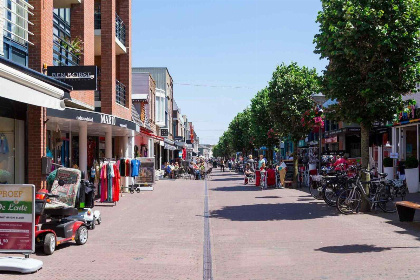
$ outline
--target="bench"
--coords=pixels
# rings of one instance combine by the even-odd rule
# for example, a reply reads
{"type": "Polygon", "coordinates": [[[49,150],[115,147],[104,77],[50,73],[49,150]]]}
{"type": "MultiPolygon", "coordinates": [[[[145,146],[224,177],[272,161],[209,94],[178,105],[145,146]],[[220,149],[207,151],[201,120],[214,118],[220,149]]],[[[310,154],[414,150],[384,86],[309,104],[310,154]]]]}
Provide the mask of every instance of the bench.
{"type": "Polygon", "coordinates": [[[419,210],[420,208],[420,204],[408,201],[398,201],[400,202],[396,202],[397,212],[398,210],[399,220],[402,222],[412,222],[414,218],[415,210],[419,210]]]}

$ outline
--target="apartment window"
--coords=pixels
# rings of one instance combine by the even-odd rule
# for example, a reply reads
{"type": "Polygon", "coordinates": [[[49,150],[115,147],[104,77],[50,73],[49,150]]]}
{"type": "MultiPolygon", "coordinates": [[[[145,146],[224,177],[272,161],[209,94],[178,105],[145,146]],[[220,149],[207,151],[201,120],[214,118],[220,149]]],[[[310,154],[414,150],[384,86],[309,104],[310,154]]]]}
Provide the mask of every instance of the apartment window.
{"type": "Polygon", "coordinates": [[[34,14],[30,11],[34,9],[27,1],[0,0],[0,1],[4,1],[4,15],[0,15],[0,16],[4,16],[3,49],[5,58],[6,58],[26,67],[28,63],[28,44],[32,44],[28,38],[31,33],[28,30],[28,25],[30,22],[28,19],[28,14],[34,14]]]}
{"type": "Polygon", "coordinates": [[[75,66],[79,65],[80,57],[79,59],[81,48],[75,42],[75,40],[72,41],[70,30],[70,8],[63,8],[61,9],[54,9],[53,22],[53,64],[57,66],[75,66]]]}

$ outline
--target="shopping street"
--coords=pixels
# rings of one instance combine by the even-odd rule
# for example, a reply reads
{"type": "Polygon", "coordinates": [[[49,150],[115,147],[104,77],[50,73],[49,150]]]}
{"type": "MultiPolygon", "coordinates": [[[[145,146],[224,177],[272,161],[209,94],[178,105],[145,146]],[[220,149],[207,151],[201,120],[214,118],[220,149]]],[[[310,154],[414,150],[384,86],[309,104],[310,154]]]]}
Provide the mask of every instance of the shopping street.
{"type": "MultiPolygon", "coordinates": [[[[418,279],[420,249],[420,223],[399,223],[397,214],[378,213],[350,215],[339,215],[336,209],[329,207],[321,200],[315,200],[303,189],[274,189],[262,190],[252,185],[244,186],[242,176],[235,173],[216,171],[207,183],[209,204],[211,275],[215,279],[418,279]]],[[[73,244],[61,245],[52,256],[44,256],[41,251],[31,257],[44,261],[43,269],[32,275],[1,275],[1,279],[76,279],[203,279],[204,219],[205,181],[177,179],[158,181],[153,191],[143,191],[139,194],[124,194],[115,207],[103,206],[99,203],[94,207],[102,213],[102,224],[89,231],[89,240],[83,247],[73,244]]],[[[419,194],[408,195],[408,200],[420,201],[419,194]]]]}

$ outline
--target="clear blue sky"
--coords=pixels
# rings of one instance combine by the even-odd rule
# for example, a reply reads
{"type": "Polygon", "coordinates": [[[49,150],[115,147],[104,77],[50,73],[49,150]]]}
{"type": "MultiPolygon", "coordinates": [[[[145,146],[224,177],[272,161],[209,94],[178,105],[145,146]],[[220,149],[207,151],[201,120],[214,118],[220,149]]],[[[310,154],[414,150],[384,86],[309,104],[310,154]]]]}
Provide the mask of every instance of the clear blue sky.
{"type": "Polygon", "coordinates": [[[133,51],[132,62],[133,67],[148,66],[167,67],[174,80],[174,97],[182,112],[193,122],[201,143],[215,144],[234,116],[250,104],[250,100],[258,91],[266,86],[278,64],[294,61],[315,69],[319,72],[325,68],[326,62],[319,60],[319,56],[314,53],[313,37],[318,31],[318,26],[315,22],[317,14],[321,7],[320,0],[158,0],[132,0],[133,51]],[[208,85],[206,86],[188,86],[179,84],[208,85]]]}

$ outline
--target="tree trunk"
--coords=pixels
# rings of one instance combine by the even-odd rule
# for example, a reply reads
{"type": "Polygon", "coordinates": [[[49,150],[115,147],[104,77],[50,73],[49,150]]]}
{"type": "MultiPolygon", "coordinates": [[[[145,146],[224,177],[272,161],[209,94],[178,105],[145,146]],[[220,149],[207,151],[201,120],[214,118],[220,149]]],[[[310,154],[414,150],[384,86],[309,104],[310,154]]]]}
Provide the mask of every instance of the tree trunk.
{"type": "Polygon", "coordinates": [[[293,146],[294,150],[292,156],[293,154],[293,164],[294,168],[293,181],[293,187],[296,188],[297,188],[298,184],[298,155],[297,151],[298,141],[296,140],[293,141],[293,146]]]}
{"type": "MultiPolygon", "coordinates": [[[[370,170],[369,161],[369,136],[370,128],[365,125],[361,124],[361,154],[362,168],[370,170]]],[[[365,212],[371,211],[370,210],[369,203],[366,199],[362,199],[362,203],[360,211],[365,212]]],[[[370,181],[370,177],[369,174],[363,173],[362,171],[362,181],[370,181]]],[[[363,184],[364,187],[367,194],[369,193],[369,185],[367,184],[363,184]]]]}

